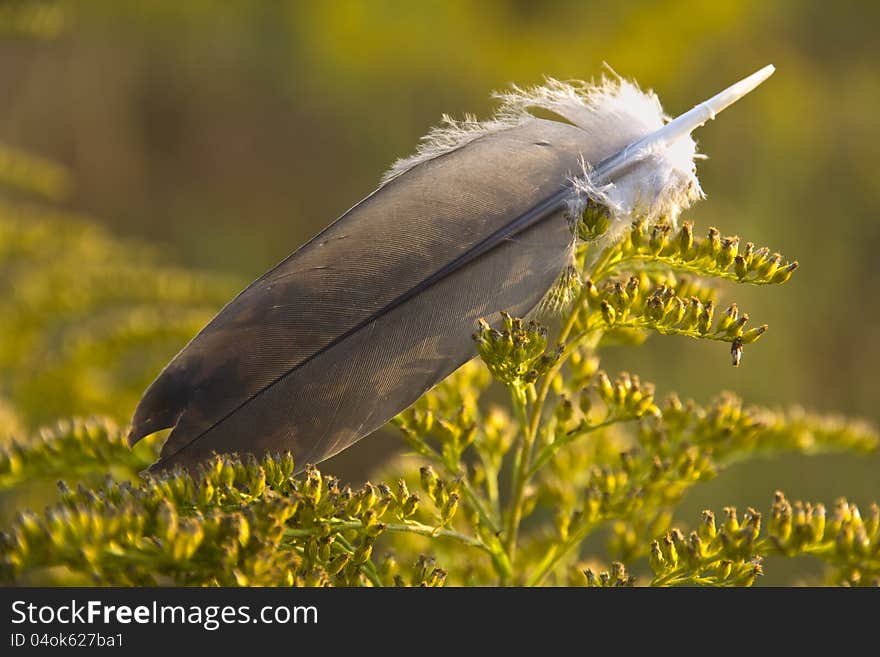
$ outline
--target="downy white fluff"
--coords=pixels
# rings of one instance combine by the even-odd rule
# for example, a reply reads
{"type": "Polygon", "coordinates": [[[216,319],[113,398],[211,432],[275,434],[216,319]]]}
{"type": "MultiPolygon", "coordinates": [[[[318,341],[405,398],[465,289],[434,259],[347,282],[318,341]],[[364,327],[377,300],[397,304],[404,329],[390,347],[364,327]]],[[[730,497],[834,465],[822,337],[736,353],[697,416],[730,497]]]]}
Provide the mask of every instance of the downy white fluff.
{"type": "MultiPolygon", "coordinates": [[[[525,89],[514,86],[510,91],[493,94],[501,103],[492,119],[481,121],[467,114],[462,121],[443,114],[441,125],[431,128],[413,155],[397,160],[382,178],[382,185],[421,163],[463,146],[485,135],[517,126],[533,118],[532,111],[543,110],[588,132],[597,143],[619,148],[661,128],[670,119],[664,113],[658,98],[652,91],[644,92],[633,82],[615,76],[602,78],[599,83],[567,82],[549,79],[541,86],[525,89]]],[[[639,165],[609,184],[594,184],[590,173],[597,162],[583,162],[580,170],[573,175],[572,211],[577,211],[587,197],[608,207],[615,221],[607,239],[618,237],[634,216],[653,221],[662,218],[674,223],[681,211],[704,196],[695,172],[696,144],[689,135],[655,152],[647,153],[639,165]]]]}

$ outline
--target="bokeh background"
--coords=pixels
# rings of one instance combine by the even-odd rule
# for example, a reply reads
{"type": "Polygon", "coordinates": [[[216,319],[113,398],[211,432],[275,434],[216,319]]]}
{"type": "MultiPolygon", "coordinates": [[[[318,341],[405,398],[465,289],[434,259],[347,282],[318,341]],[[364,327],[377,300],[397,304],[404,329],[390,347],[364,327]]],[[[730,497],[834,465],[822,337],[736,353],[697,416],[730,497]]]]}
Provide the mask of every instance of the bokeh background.
{"type": "MultiPolygon", "coordinates": [[[[0,320],[0,419],[23,433],[64,414],[109,413],[124,423],[145,383],[226,299],[376,187],[383,170],[397,157],[408,154],[441,113],[490,115],[490,90],[539,82],[545,77],[588,79],[602,74],[604,62],[659,94],[668,113],[676,114],[768,62],[778,67],[770,82],[696,134],[705,154],[698,171],[708,198],[688,213],[701,231],[713,225],[799,260],[802,268],[785,288],[732,289],[727,296],[772,329],[734,370],[723,346],[655,336],[645,346],[608,352],[608,371],[628,368],[659,386],[705,402],[721,389],[733,390],[752,402],[838,412],[878,422],[880,246],[880,39],[880,3],[795,0],[626,2],[502,1],[245,2],[93,0],[87,3],[0,3],[0,177],[8,226],[0,320]],[[143,292],[156,263],[180,276],[143,292]],[[130,340],[123,358],[94,335],[130,340]],[[92,290],[101,310],[78,300],[92,290]]],[[[691,492],[681,512],[689,519],[701,508],[726,504],[767,506],[776,487],[793,497],[830,501],[842,494],[861,504],[880,498],[880,457],[786,457],[728,472],[691,492]]],[[[399,445],[392,436],[364,441],[325,466],[357,480],[399,445]]]]}

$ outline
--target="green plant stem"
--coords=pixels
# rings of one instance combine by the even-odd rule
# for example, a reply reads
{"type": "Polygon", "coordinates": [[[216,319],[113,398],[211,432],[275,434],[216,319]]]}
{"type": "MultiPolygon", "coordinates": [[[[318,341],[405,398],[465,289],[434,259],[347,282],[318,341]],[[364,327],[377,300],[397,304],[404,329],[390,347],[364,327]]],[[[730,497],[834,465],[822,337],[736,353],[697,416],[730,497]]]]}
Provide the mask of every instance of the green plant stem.
{"type": "MultiPolygon", "coordinates": [[[[491,548],[478,538],[469,536],[446,528],[427,525],[413,521],[405,521],[401,523],[384,523],[384,531],[404,533],[410,533],[432,537],[445,537],[454,539],[463,544],[489,552],[491,548]]],[[[339,531],[352,529],[357,530],[365,528],[359,519],[353,521],[331,521],[330,527],[339,531]]],[[[313,535],[315,529],[286,529],[286,535],[292,537],[301,537],[313,535]]]]}
{"type": "Polygon", "coordinates": [[[581,528],[567,539],[560,544],[553,544],[532,575],[527,581],[527,586],[540,586],[546,578],[567,555],[571,550],[580,545],[589,533],[594,529],[596,525],[591,523],[581,528]]]}
{"type": "Polygon", "coordinates": [[[492,511],[496,516],[500,516],[499,474],[499,470],[494,463],[491,463],[481,450],[478,450],[481,461],[485,472],[486,480],[486,491],[489,504],[492,511]]]}
{"type": "Polygon", "coordinates": [[[536,586],[540,586],[547,574],[549,573],[557,553],[558,544],[554,543],[547,551],[541,561],[539,562],[534,571],[527,581],[526,585],[530,587],[536,586]]]}
{"type": "Polygon", "coordinates": [[[512,564],[515,560],[518,529],[521,520],[522,510],[522,499],[524,494],[527,472],[529,467],[531,448],[534,438],[531,434],[525,399],[524,390],[511,389],[512,403],[520,425],[520,439],[515,453],[513,465],[513,474],[511,482],[511,504],[509,508],[505,533],[504,548],[512,564]]]}
{"type": "MultiPolygon", "coordinates": [[[[553,380],[573,352],[572,345],[566,345],[565,350],[541,380],[533,401],[530,416],[526,419],[526,408],[518,409],[522,418],[522,437],[514,463],[511,503],[505,537],[505,548],[511,563],[515,563],[518,532],[522,516],[524,494],[532,471],[532,449],[536,439],[545,405],[553,380]]],[[[578,294],[572,305],[572,310],[559,333],[558,342],[564,344],[573,329],[586,300],[586,288],[578,294]]],[[[522,405],[514,391],[514,407],[522,405]]]]}
{"type": "Polygon", "coordinates": [[[478,538],[472,537],[447,528],[435,527],[412,521],[408,521],[401,524],[394,523],[386,524],[385,531],[407,533],[405,532],[431,537],[444,537],[453,539],[465,545],[486,551],[491,552],[490,548],[478,538]]]}
{"type": "Polygon", "coordinates": [[[470,504],[477,512],[483,522],[494,532],[499,531],[498,524],[494,521],[489,513],[484,507],[482,501],[477,493],[472,487],[463,473],[456,471],[452,476],[461,477],[462,483],[462,488],[470,504]]]}
{"type": "MultiPolygon", "coordinates": [[[[466,546],[479,549],[489,554],[495,569],[502,581],[507,581],[512,573],[512,568],[506,554],[500,549],[500,545],[493,546],[487,544],[478,538],[466,535],[451,529],[426,525],[415,521],[405,521],[401,523],[385,523],[385,531],[401,533],[410,533],[433,538],[442,537],[453,539],[466,546]]],[[[351,521],[331,521],[330,526],[339,531],[364,529],[363,524],[357,520],[351,521]]],[[[291,528],[284,531],[288,537],[299,537],[310,536],[315,532],[315,528],[303,529],[295,529],[291,528]]]]}
{"type": "Polygon", "coordinates": [[[585,332],[591,332],[606,327],[610,329],[621,328],[625,328],[643,330],[652,330],[664,335],[680,335],[692,338],[732,343],[737,337],[724,331],[718,331],[710,333],[701,333],[695,329],[685,329],[660,325],[656,322],[651,321],[647,321],[640,319],[636,321],[624,319],[615,321],[613,324],[589,328],[585,332]]]}
{"type": "Polygon", "coordinates": [[[620,269],[624,269],[623,265],[638,264],[642,270],[666,272],[673,270],[699,276],[717,278],[745,284],[760,285],[768,285],[775,284],[771,281],[758,278],[740,278],[736,273],[724,270],[720,271],[709,266],[710,261],[700,258],[690,261],[684,261],[680,259],[667,256],[640,253],[628,255],[603,263],[603,277],[613,274],[620,269]]]}
{"type": "Polygon", "coordinates": [[[583,436],[616,423],[637,418],[633,417],[614,417],[603,421],[595,425],[590,425],[578,428],[570,432],[563,437],[555,441],[544,446],[534,459],[531,467],[528,473],[528,478],[533,477],[540,469],[544,465],[551,459],[558,449],[566,445],[583,436]]]}

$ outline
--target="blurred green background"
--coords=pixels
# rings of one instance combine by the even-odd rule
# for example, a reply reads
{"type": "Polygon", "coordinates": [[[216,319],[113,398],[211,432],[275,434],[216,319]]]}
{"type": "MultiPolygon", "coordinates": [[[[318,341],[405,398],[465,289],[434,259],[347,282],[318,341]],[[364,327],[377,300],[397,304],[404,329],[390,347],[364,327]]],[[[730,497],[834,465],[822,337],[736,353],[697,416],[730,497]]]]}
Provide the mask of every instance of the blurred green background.
{"type": "MultiPolygon", "coordinates": [[[[139,262],[145,272],[157,261],[222,275],[193,283],[183,296],[200,309],[176,330],[140,345],[150,353],[150,371],[120,375],[132,390],[110,409],[99,394],[74,398],[23,390],[8,371],[0,383],[19,425],[32,427],[61,413],[111,412],[125,423],[142,386],[231,293],[278,261],[373,189],[393,159],[408,154],[441,113],[489,115],[491,90],[540,82],[544,76],[585,79],[601,75],[604,63],[658,93],[668,113],[676,114],[769,62],[778,72],[765,86],[696,134],[709,159],[698,164],[707,199],[687,213],[701,232],[712,225],[800,260],[801,270],[785,288],[736,289],[729,294],[759,323],[770,322],[771,330],[734,370],[724,347],[676,338],[652,338],[644,347],[609,351],[604,365],[611,371],[626,368],[658,383],[660,393],[675,390],[704,402],[721,389],[733,390],[753,403],[799,405],[879,420],[877,373],[880,360],[877,253],[880,248],[880,126],[875,116],[880,99],[880,4],[796,0],[622,3],[543,1],[422,2],[94,1],[66,5],[45,33],[24,37],[13,29],[0,40],[0,142],[65,165],[70,183],[42,190],[58,208],[87,215],[116,237],[136,242],[116,260],[139,262]]],[[[777,486],[793,496],[830,501],[843,494],[861,504],[880,497],[880,458],[792,457],[733,470],[691,493],[682,512],[690,520],[700,508],[731,503],[766,507],[777,486]]],[[[397,441],[380,437],[362,442],[325,467],[356,479],[397,441]]],[[[80,274],[74,260],[58,276],[74,291],[80,274]]],[[[13,348],[21,368],[23,352],[36,349],[33,336],[13,348]]],[[[51,362],[42,364],[44,381],[63,381],[51,362]]],[[[27,204],[34,192],[18,188],[5,194],[27,204]]],[[[110,281],[135,286],[138,276],[110,281]]]]}

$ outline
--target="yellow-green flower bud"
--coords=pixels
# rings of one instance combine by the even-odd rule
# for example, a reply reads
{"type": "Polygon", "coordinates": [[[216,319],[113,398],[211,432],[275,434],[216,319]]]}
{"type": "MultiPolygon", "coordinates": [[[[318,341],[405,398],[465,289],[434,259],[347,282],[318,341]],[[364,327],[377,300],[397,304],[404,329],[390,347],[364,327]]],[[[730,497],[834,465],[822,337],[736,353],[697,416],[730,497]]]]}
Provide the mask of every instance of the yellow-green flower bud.
{"type": "Polygon", "coordinates": [[[701,253],[712,258],[716,258],[720,251],[721,247],[720,234],[716,227],[709,227],[707,238],[706,238],[701,245],[701,253]]]}
{"type": "Polygon", "coordinates": [[[869,508],[868,512],[864,521],[865,532],[871,541],[878,541],[878,532],[880,532],[880,507],[874,502],[869,508]]]}
{"type": "Polygon", "coordinates": [[[716,260],[717,265],[720,270],[726,270],[734,260],[738,254],[739,237],[726,237],[721,242],[721,248],[716,260]]]}
{"type": "Polygon", "coordinates": [[[721,333],[726,333],[731,326],[737,321],[739,314],[737,304],[732,303],[719,318],[716,327],[716,332],[721,333]]]}
{"type": "Polygon", "coordinates": [[[295,466],[293,455],[288,451],[283,454],[279,463],[284,479],[286,479],[292,476],[295,466]]]}
{"type": "Polygon", "coordinates": [[[662,538],[661,551],[666,562],[673,568],[678,565],[678,554],[673,537],[669,534],[668,534],[662,538]]]}
{"type": "Polygon", "coordinates": [[[646,232],[644,222],[637,220],[632,223],[632,228],[629,234],[629,241],[634,252],[638,252],[646,243],[646,232]]]}
{"type": "Polygon", "coordinates": [[[375,488],[371,482],[366,482],[361,490],[360,495],[362,502],[362,508],[368,509],[372,509],[378,499],[375,488]]]}
{"type": "Polygon", "coordinates": [[[610,298],[611,305],[617,312],[622,313],[629,307],[630,300],[629,296],[621,282],[615,282],[610,298]]]}
{"type": "Polygon", "coordinates": [[[560,401],[555,410],[555,415],[558,422],[563,425],[567,424],[572,419],[574,412],[574,408],[572,402],[565,396],[563,396],[560,401]]]}
{"type": "Polygon", "coordinates": [[[786,265],[786,266],[779,269],[774,273],[770,279],[770,283],[779,284],[787,282],[791,277],[793,273],[798,267],[798,262],[795,261],[786,265]]]}
{"type": "Polygon", "coordinates": [[[340,553],[328,562],[325,568],[330,575],[336,575],[349,563],[350,557],[347,553],[340,553]]]}
{"type": "Polygon", "coordinates": [[[617,314],[613,307],[605,299],[601,303],[601,313],[604,320],[608,325],[613,325],[616,320],[616,316],[617,314]]]}
{"type": "Polygon", "coordinates": [[[782,261],[782,256],[778,253],[773,253],[758,269],[758,273],[765,279],[772,279],[776,273],[782,261]]]}
{"type": "Polygon", "coordinates": [[[403,504],[402,511],[404,518],[408,518],[414,515],[418,509],[419,503],[419,497],[417,493],[412,493],[403,504]]]}
{"type": "Polygon", "coordinates": [[[594,302],[598,300],[599,296],[599,291],[595,284],[589,278],[584,284],[584,292],[586,297],[590,302],[594,302]]]}
{"type": "Polygon", "coordinates": [[[756,327],[744,332],[740,337],[741,342],[744,344],[749,344],[756,341],[765,333],[768,328],[767,323],[758,327],[756,327]]]}
{"type": "Polygon", "coordinates": [[[307,469],[305,481],[302,488],[304,497],[310,500],[314,505],[319,501],[322,485],[322,479],[320,471],[312,465],[307,469]]]}
{"type": "Polygon", "coordinates": [[[578,397],[579,407],[585,419],[588,419],[589,414],[592,408],[592,397],[588,389],[584,389],[578,397]]]}
{"type": "Polygon", "coordinates": [[[697,532],[690,532],[688,544],[690,554],[697,564],[706,557],[706,545],[697,532]]]}
{"type": "Polygon", "coordinates": [[[333,536],[321,538],[317,541],[318,545],[317,556],[318,560],[325,563],[330,560],[331,552],[331,546],[333,542],[333,536]]]}
{"type": "Polygon", "coordinates": [[[777,491],[771,513],[768,531],[770,536],[777,540],[779,543],[784,545],[790,538],[792,531],[792,510],[790,505],[781,492],[777,491]]]}
{"type": "Polygon", "coordinates": [[[409,497],[410,493],[405,479],[399,478],[397,484],[397,498],[398,502],[402,504],[409,497]]]}
{"type": "Polygon", "coordinates": [[[460,496],[456,493],[451,493],[440,511],[441,524],[446,525],[452,520],[458,508],[460,496]]]}
{"type": "Polygon", "coordinates": [[[420,476],[422,489],[432,497],[436,488],[439,480],[435,472],[432,467],[429,465],[420,468],[420,476]]]}
{"type": "Polygon", "coordinates": [[[661,549],[660,544],[657,540],[653,540],[650,545],[650,551],[649,564],[653,572],[658,576],[664,573],[667,569],[667,563],[661,549]]]}
{"type": "Polygon", "coordinates": [[[664,310],[663,323],[669,326],[676,326],[683,320],[686,310],[686,303],[680,298],[675,296],[668,302],[664,310]]]}
{"type": "Polygon", "coordinates": [[[425,586],[430,587],[440,587],[444,585],[448,572],[440,568],[434,568],[424,582],[425,586]]]}
{"type": "Polygon", "coordinates": [[[678,241],[678,246],[679,252],[683,258],[688,259],[692,256],[692,248],[694,243],[693,230],[693,226],[692,222],[684,222],[679,232],[678,241]]]}
{"type": "Polygon", "coordinates": [[[754,583],[757,577],[763,574],[763,572],[759,558],[757,558],[748,564],[732,580],[735,586],[746,587],[751,587],[754,583]]]}
{"type": "Polygon", "coordinates": [[[369,560],[372,554],[373,546],[376,538],[369,536],[364,536],[359,546],[356,548],[352,557],[352,561],[358,564],[362,564],[369,560]]]}
{"type": "Polygon", "coordinates": [[[595,575],[591,569],[587,568],[583,572],[586,578],[586,587],[599,587],[599,582],[595,575]]]}
{"type": "Polygon", "coordinates": [[[362,525],[367,528],[376,523],[378,519],[376,513],[373,509],[367,509],[361,513],[360,518],[362,525]]]}
{"type": "Polygon", "coordinates": [[[346,486],[343,490],[340,496],[341,500],[345,500],[344,514],[349,517],[355,517],[359,516],[363,508],[361,495],[353,494],[350,487],[346,486]]]}
{"type": "Polygon", "coordinates": [[[810,517],[810,524],[812,528],[815,541],[823,541],[825,533],[826,513],[825,505],[817,504],[812,510],[810,517]]]}
{"type": "Polygon", "coordinates": [[[739,257],[743,258],[745,268],[747,273],[752,270],[753,266],[753,262],[755,253],[755,246],[753,242],[747,242],[742,252],[739,257]]]}
{"type": "Polygon", "coordinates": [[[733,536],[740,528],[740,526],[736,507],[732,506],[728,506],[723,509],[726,517],[723,527],[729,536],[733,536]]]}
{"type": "Polygon", "coordinates": [[[660,254],[667,243],[668,235],[670,228],[669,224],[659,223],[653,226],[649,242],[649,250],[655,256],[660,254]]]}
{"type": "Polygon", "coordinates": [[[600,370],[597,374],[596,390],[602,400],[607,404],[613,404],[614,400],[615,390],[608,376],[605,372],[600,370]]]}
{"type": "Polygon", "coordinates": [[[741,255],[737,255],[734,260],[734,270],[737,276],[740,280],[745,279],[749,272],[747,262],[745,257],[741,255]]]}
{"type": "Polygon", "coordinates": [[[714,313],[714,304],[711,299],[705,303],[698,325],[698,332],[702,334],[707,334],[710,330],[714,313]]]}
{"type": "Polygon", "coordinates": [[[365,529],[366,536],[375,538],[385,531],[386,527],[385,523],[374,523],[365,529]]]}
{"type": "Polygon", "coordinates": [[[645,314],[650,320],[657,321],[661,320],[665,311],[665,305],[663,300],[656,293],[648,298],[645,304],[645,314]]]}

